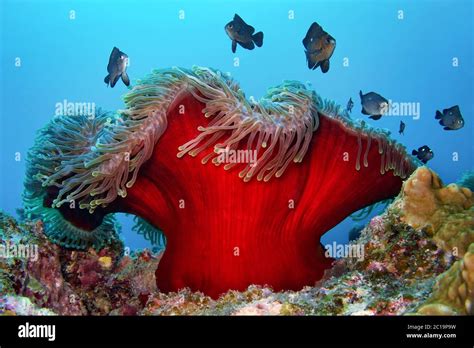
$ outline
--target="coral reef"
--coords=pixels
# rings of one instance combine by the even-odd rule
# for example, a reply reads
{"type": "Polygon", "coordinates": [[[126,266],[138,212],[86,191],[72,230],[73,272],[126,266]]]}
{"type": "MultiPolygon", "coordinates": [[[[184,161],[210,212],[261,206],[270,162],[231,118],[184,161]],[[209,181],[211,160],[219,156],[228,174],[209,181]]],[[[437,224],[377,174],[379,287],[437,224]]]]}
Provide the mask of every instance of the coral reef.
{"type": "Polygon", "coordinates": [[[418,314],[435,315],[452,315],[457,314],[474,315],[474,243],[472,243],[462,259],[456,262],[446,273],[442,274],[437,283],[433,294],[422,307],[418,309],[418,314]]]}
{"type": "Polygon", "coordinates": [[[474,242],[474,214],[471,208],[474,203],[474,198],[470,189],[452,184],[443,186],[439,177],[427,168],[423,167],[417,170],[417,174],[404,183],[402,191],[403,200],[399,200],[395,206],[399,208],[402,221],[415,228],[425,229],[444,250],[461,256],[465,253],[470,244],[474,242]]]}
{"type": "Polygon", "coordinates": [[[150,294],[156,292],[154,273],[160,258],[146,250],[130,256],[125,256],[123,246],[118,240],[97,252],[93,249],[82,251],[61,248],[49,240],[44,233],[44,226],[40,221],[33,223],[29,222],[19,223],[9,216],[0,214],[0,245],[16,251],[0,258],[0,293],[3,297],[0,301],[0,310],[6,314],[16,314],[21,315],[32,314],[87,315],[103,315],[107,314],[134,315],[140,311],[150,294]],[[18,245],[38,252],[34,255],[19,252],[18,245]]]}
{"type": "Polygon", "coordinates": [[[350,245],[354,247],[363,246],[363,252],[336,260],[317,283],[297,291],[277,291],[267,286],[252,285],[243,291],[230,290],[216,299],[186,288],[176,292],[163,293],[155,286],[154,271],[159,264],[161,255],[155,255],[145,250],[126,256],[120,242],[96,251],[92,249],[84,251],[65,249],[51,243],[44,233],[42,223],[26,220],[19,223],[5,214],[0,214],[0,246],[10,241],[11,245],[38,245],[39,252],[36,259],[24,259],[18,254],[0,258],[0,313],[5,315],[50,314],[84,315],[430,315],[434,314],[455,315],[473,315],[474,273],[474,244],[472,240],[474,211],[471,191],[455,185],[443,186],[437,175],[427,168],[423,167],[416,170],[404,184],[399,195],[383,214],[373,218],[350,245]],[[460,227],[457,231],[445,223],[460,227]]]}

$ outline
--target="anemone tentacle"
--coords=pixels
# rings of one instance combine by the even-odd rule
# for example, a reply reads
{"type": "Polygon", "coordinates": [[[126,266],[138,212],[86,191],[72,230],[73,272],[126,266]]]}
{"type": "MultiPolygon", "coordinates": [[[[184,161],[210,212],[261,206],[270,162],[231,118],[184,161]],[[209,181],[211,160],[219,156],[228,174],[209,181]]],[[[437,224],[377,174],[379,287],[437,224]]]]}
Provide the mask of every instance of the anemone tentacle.
{"type": "MultiPolygon", "coordinates": [[[[323,98],[297,81],[286,81],[271,89],[257,102],[247,99],[237,83],[228,76],[216,70],[195,67],[191,70],[177,68],[157,70],[136,84],[124,97],[126,108],[114,113],[99,112],[93,117],[80,115],[55,117],[39,134],[29,154],[24,199],[26,212],[43,216],[46,223],[57,222],[62,227],[52,228],[51,238],[62,245],[83,248],[102,245],[115,236],[113,218],[106,216],[107,208],[120,197],[124,199],[137,180],[140,169],[152,156],[156,145],[169,126],[168,113],[181,94],[189,94],[203,105],[201,112],[207,120],[197,127],[197,133],[176,147],[176,157],[201,155],[201,162],[204,166],[210,162],[218,167],[223,163],[218,159],[223,150],[245,150],[255,152],[255,161],[243,163],[227,163],[221,166],[226,170],[238,169],[238,175],[245,183],[254,179],[265,182],[281,177],[292,163],[301,163],[308,152],[313,138],[317,137],[322,115],[338,122],[352,135],[357,138],[357,152],[351,160],[357,172],[369,166],[369,150],[377,144],[380,157],[380,174],[392,173],[403,178],[413,169],[413,161],[402,146],[389,138],[389,132],[372,128],[363,121],[353,121],[345,109],[334,102],[323,98]],[[69,222],[59,223],[61,213],[71,214],[67,207],[72,204],[74,209],[85,210],[92,216],[101,215],[85,230],[69,222]],[[93,214],[99,209],[102,214],[93,214]]],[[[138,228],[142,233],[161,242],[160,235],[138,228]]]]}
{"type": "Polygon", "coordinates": [[[135,216],[133,220],[134,220],[135,224],[131,230],[135,232],[140,235],[143,235],[144,239],[150,242],[152,246],[162,249],[166,246],[166,238],[164,234],[160,229],[156,228],[144,219],[137,216],[135,216]]]}
{"type": "Polygon", "coordinates": [[[69,248],[86,249],[92,246],[98,248],[105,246],[118,238],[119,227],[113,216],[105,216],[98,226],[90,231],[86,231],[73,225],[64,218],[59,210],[54,208],[48,200],[51,187],[61,188],[64,177],[71,177],[80,184],[76,189],[77,193],[85,187],[87,182],[81,180],[85,179],[83,165],[84,161],[91,158],[91,148],[102,130],[111,122],[113,115],[99,110],[92,116],[86,115],[60,116],[54,117],[48,126],[39,131],[35,144],[28,153],[27,158],[28,163],[23,196],[25,215],[31,219],[41,218],[45,226],[44,232],[54,242],[69,248]]]}
{"type": "Polygon", "coordinates": [[[350,218],[354,221],[362,221],[369,217],[372,212],[377,208],[381,208],[383,211],[392,203],[394,199],[391,198],[377,202],[362,209],[350,215],[350,218]]]}
{"type": "MultiPolygon", "coordinates": [[[[307,151],[314,132],[318,129],[320,112],[350,125],[356,135],[367,134],[368,138],[365,149],[361,139],[355,169],[360,170],[360,161],[367,167],[367,154],[372,143],[377,141],[383,161],[381,173],[394,169],[394,175],[406,176],[409,165],[402,147],[386,137],[386,132],[373,130],[363,123],[354,123],[343,108],[331,101],[325,100],[299,82],[289,81],[268,90],[266,95],[255,104],[247,100],[239,85],[226,75],[208,68],[195,67],[191,70],[174,68],[155,71],[135,86],[124,98],[127,108],[115,115],[109,123],[111,127],[102,127],[94,142],[78,152],[74,149],[69,153],[57,152],[55,167],[39,168],[36,177],[45,186],[55,186],[60,189],[53,203],[56,208],[72,200],[79,201],[80,209],[88,209],[91,213],[98,207],[105,207],[119,196],[124,197],[135,182],[140,168],[151,156],[154,146],[167,128],[166,111],[178,94],[187,90],[205,104],[204,116],[213,120],[205,127],[199,127],[199,135],[179,147],[177,157],[187,154],[194,156],[206,150],[211,150],[202,161],[205,165],[209,160],[216,165],[220,165],[218,160],[219,152],[228,149],[248,149],[256,152],[256,162],[246,164],[238,174],[245,182],[255,177],[259,180],[269,181],[273,176],[280,177],[291,162],[301,162],[307,151]]],[[[70,138],[78,131],[73,121],[71,130],[64,132],[65,138],[51,141],[51,145],[60,147],[61,151],[71,146],[70,138]]],[[[228,170],[236,165],[224,165],[228,170]]],[[[64,129],[70,126],[64,123],[64,129]]]]}
{"type": "MultiPolygon", "coordinates": [[[[166,247],[155,275],[158,287],[163,291],[176,291],[185,286],[215,296],[230,289],[242,289],[251,284],[269,284],[276,289],[298,289],[319,279],[331,262],[325,257],[319,241],[322,235],[355,211],[398,194],[404,177],[415,169],[417,163],[406,152],[404,147],[391,140],[387,131],[370,128],[364,121],[353,121],[342,107],[321,97],[298,82],[287,81],[271,89],[257,102],[247,99],[235,81],[217,71],[205,68],[182,69],[174,68],[154,72],[136,85],[125,97],[126,110],[90,119],[83,117],[58,117],[42,130],[29,157],[25,198],[28,214],[41,213],[52,225],[50,235],[57,243],[85,248],[92,244],[106,243],[110,232],[109,214],[118,212],[133,214],[166,233],[166,247]],[[222,161],[219,157],[223,150],[245,151],[254,153],[252,161],[222,161]],[[56,220],[64,218],[68,224],[56,220]]],[[[139,222],[136,229],[147,238],[162,242],[157,231],[139,222]]]]}

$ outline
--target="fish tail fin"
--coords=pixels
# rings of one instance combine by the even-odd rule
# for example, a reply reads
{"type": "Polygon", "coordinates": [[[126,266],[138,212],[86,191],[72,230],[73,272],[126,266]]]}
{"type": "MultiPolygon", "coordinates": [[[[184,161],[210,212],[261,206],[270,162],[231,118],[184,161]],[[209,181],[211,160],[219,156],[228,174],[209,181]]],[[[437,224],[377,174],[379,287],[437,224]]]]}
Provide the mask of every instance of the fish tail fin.
{"type": "Polygon", "coordinates": [[[108,75],[104,78],[104,82],[108,85],[109,84],[110,76],[108,75]]]}
{"type": "Polygon", "coordinates": [[[418,151],[414,150],[412,150],[412,155],[416,156],[418,153],[418,151]]]}
{"type": "Polygon", "coordinates": [[[441,119],[443,116],[443,114],[439,111],[437,109],[435,119],[441,119]]]}
{"type": "Polygon", "coordinates": [[[252,38],[257,47],[261,47],[263,44],[263,37],[264,35],[262,31],[260,31],[252,36],[252,38]]]}

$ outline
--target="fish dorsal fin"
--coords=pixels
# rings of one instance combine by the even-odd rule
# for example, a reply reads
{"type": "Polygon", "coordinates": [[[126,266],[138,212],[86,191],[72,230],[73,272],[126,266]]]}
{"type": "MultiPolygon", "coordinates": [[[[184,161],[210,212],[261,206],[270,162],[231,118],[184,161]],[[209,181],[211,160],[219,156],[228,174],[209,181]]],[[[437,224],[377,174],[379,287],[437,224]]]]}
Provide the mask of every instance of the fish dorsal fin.
{"type": "Polygon", "coordinates": [[[308,45],[313,37],[314,36],[318,36],[321,34],[322,30],[322,28],[315,22],[314,21],[308,30],[306,35],[302,42],[305,48],[307,48],[308,45]]]}
{"type": "Polygon", "coordinates": [[[120,55],[120,50],[116,47],[114,47],[112,51],[110,56],[110,60],[115,61],[120,55]]]}
{"type": "Polygon", "coordinates": [[[234,18],[233,20],[239,23],[246,24],[242,18],[237,14],[236,15],[235,13],[234,18]]]}
{"type": "Polygon", "coordinates": [[[118,48],[114,46],[113,51],[112,49],[111,55],[115,55],[113,56],[120,54],[120,50],[118,48]]]}
{"type": "Polygon", "coordinates": [[[110,73],[112,72],[115,64],[120,54],[120,50],[116,47],[114,47],[110,55],[109,60],[107,67],[107,71],[110,73]]]}
{"type": "Polygon", "coordinates": [[[249,25],[237,14],[235,14],[234,17],[234,22],[235,22],[238,33],[242,35],[248,34],[252,35],[255,31],[255,28],[249,25]]]}
{"type": "Polygon", "coordinates": [[[317,22],[313,22],[311,26],[310,27],[309,31],[313,32],[314,31],[315,33],[319,33],[323,32],[323,30],[322,28],[317,22]]]}

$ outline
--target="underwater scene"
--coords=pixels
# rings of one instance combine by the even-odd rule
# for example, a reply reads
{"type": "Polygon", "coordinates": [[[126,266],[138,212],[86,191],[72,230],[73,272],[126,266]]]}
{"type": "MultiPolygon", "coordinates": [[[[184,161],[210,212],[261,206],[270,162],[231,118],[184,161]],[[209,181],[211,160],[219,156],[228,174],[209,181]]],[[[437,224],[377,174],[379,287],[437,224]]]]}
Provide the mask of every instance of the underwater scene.
{"type": "Polygon", "coordinates": [[[448,1],[374,1],[246,0],[118,1],[0,0],[0,315],[116,315],[123,316],[194,315],[474,315],[474,111],[473,2],[469,0],[448,1]]]}

